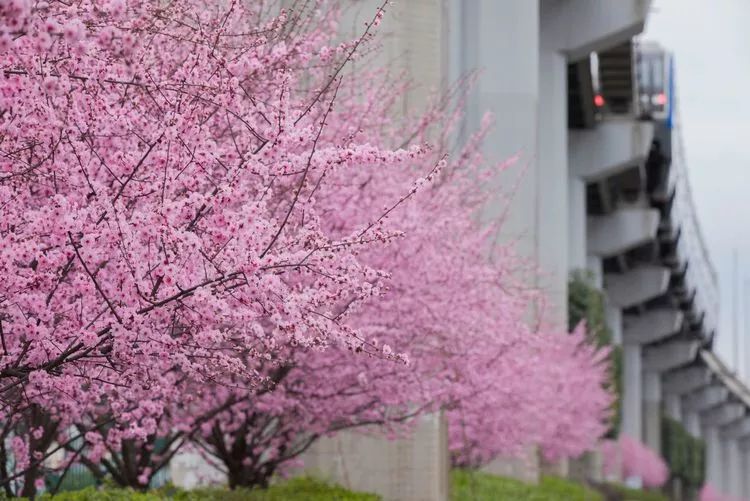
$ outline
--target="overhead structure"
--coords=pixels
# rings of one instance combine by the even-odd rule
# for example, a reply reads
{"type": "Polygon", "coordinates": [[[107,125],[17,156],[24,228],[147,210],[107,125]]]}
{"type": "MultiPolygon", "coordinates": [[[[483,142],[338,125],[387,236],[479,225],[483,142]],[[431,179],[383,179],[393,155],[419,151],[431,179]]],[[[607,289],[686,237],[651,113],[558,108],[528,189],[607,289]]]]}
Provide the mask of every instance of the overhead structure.
{"type": "Polygon", "coordinates": [[[750,467],[750,391],[712,350],[718,319],[717,276],[708,255],[693,201],[685,160],[675,88],[673,56],[657,44],[631,40],[591,55],[586,62],[569,66],[569,108],[569,158],[571,187],[584,186],[570,191],[571,205],[585,208],[585,216],[571,219],[585,228],[572,231],[585,237],[585,258],[571,259],[571,268],[583,261],[605,293],[610,326],[623,346],[623,432],[640,439],[656,451],[661,449],[661,423],[663,414],[680,421],[688,432],[707,441],[707,480],[723,492],[732,496],[750,498],[750,487],[740,473],[744,465],[750,467]],[[583,73],[585,67],[592,71],[589,79],[583,73]]]}

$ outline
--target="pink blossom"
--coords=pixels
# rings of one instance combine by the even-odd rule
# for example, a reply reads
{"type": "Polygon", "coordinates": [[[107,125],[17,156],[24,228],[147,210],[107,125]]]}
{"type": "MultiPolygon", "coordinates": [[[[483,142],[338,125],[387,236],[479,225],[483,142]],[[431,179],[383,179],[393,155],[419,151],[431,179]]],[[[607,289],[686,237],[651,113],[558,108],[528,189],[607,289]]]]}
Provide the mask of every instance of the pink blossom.
{"type": "Polygon", "coordinates": [[[656,453],[640,442],[626,435],[621,435],[617,441],[605,441],[602,449],[604,460],[604,470],[609,475],[614,475],[623,479],[630,477],[637,477],[641,479],[645,487],[652,488],[658,488],[665,484],[669,476],[669,470],[663,459],[656,453]]]}

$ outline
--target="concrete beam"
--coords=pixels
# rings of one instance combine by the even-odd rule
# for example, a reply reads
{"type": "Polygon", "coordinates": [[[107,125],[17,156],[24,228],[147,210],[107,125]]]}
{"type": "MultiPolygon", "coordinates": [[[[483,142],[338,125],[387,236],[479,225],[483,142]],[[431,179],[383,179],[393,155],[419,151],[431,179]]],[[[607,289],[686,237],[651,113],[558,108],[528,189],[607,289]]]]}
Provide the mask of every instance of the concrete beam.
{"type": "Polygon", "coordinates": [[[720,433],[722,439],[739,439],[747,437],[750,438],[750,417],[743,417],[723,427],[720,433]]]}
{"type": "Polygon", "coordinates": [[[726,403],[706,411],[701,414],[701,419],[704,425],[709,426],[725,426],[741,418],[745,413],[745,408],[742,404],[735,402],[731,403],[726,403]]]}
{"type": "Polygon", "coordinates": [[[541,25],[549,44],[566,53],[571,61],[579,59],[594,51],[606,50],[628,40],[643,31],[650,4],[649,0],[569,0],[564,2],[541,2],[541,25]]]}
{"type": "Polygon", "coordinates": [[[618,255],[655,239],[658,229],[660,216],[657,209],[624,208],[602,216],[588,216],[587,221],[587,250],[589,254],[605,257],[610,257],[618,255]]]}
{"type": "Polygon", "coordinates": [[[602,122],[593,129],[570,130],[568,137],[569,166],[573,175],[581,178],[590,183],[602,180],[644,163],[648,156],[653,138],[654,126],[652,122],[629,120],[613,120],[602,122]]]}
{"type": "Polygon", "coordinates": [[[710,371],[704,367],[690,367],[671,372],[663,376],[663,382],[662,389],[664,393],[681,395],[695,391],[710,384],[712,379],[712,375],[710,371]]]}
{"type": "Polygon", "coordinates": [[[675,341],[652,347],[648,347],[644,349],[643,362],[643,367],[645,371],[664,372],[689,364],[696,359],[700,345],[699,341],[675,341]]]}
{"type": "MultiPolygon", "coordinates": [[[[608,298],[611,304],[620,308],[626,308],[637,305],[664,294],[668,289],[670,273],[668,268],[650,265],[643,265],[621,274],[605,274],[604,283],[608,298]]],[[[627,341],[627,336],[623,339],[627,341]]]]}
{"type": "Polygon", "coordinates": [[[717,406],[725,402],[729,396],[729,392],[727,388],[717,385],[713,385],[697,391],[687,396],[683,397],[683,408],[688,412],[701,412],[717,406]]]}
{"type": "Polygon", "coordinates": [[[657,342],[677,333],[681,330],[684,320],[684,314],[680,310],[665,308],[649,311],[642,315],[625,315],[623,318],[623,324],[624,341],[627,343],[645,344],[657,342]]]}

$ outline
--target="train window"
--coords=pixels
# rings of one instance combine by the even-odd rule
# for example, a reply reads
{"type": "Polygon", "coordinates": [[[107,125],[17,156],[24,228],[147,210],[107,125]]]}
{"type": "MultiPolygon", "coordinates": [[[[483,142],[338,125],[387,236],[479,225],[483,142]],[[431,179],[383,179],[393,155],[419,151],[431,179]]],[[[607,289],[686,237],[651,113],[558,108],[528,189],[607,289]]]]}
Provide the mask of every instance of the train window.
{"type": "Polygon", "coordinates": [[[658,53],[642,53],[640,56],[638,74],[639,89],[642,94],[652,95],[660,93],[664,91],[664,68],[662,54],[658,53]]]}
{"type": "Polygon", "coordinates": [[[660,54],[653,54],[651,64],[652,77],[652,81],[653,85],[651,94],[655,94],[660,93],[664,91],[664,71],[662,55],[660,54]]]}
{"type": "Polygon", "coordinates": [[[646,57],[642,53],[638,53],[638,64],[637,73],[638,85],[639,93],[644,94],[650,85],[650,81],[648,67],[648,62],[646,57]]]}
{"type": "Polygon", "coordinates": [[[644,116],[661,119],[667,110],[668,100],[668,78],[667,71],[668,58],[665,52],[660,50],[643,50],[637,54],[637,74],[638,96],[640,113],[644,116]]]}

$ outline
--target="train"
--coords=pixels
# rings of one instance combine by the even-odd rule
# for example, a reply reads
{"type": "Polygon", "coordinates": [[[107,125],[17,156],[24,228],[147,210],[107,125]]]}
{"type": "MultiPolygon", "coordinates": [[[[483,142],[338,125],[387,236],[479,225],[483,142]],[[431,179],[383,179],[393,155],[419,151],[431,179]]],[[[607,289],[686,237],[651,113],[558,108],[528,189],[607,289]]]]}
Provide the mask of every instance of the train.
{"type": "Polygon", "coordinates": [[[637,111],[641,118],[662,121],[664,120],[671,129],[674,95],[674,59],[673,54],[654,43],[642,43],[634,46],[634,63],[636,75],[637,111]]]}
{"type": "Polygon", "coordinates": [[[671,130],[674,106],[674,58],[672,53],[653,42],[637,42],[619,47],[602,54],[592,54],[591,61],[592,82],[594,91],[594,106],[599,119],[607,115],[632,114],[643,120],[664,121],[671,130]],[[631,66],[627,71],[623,65],[631,66]]]}

